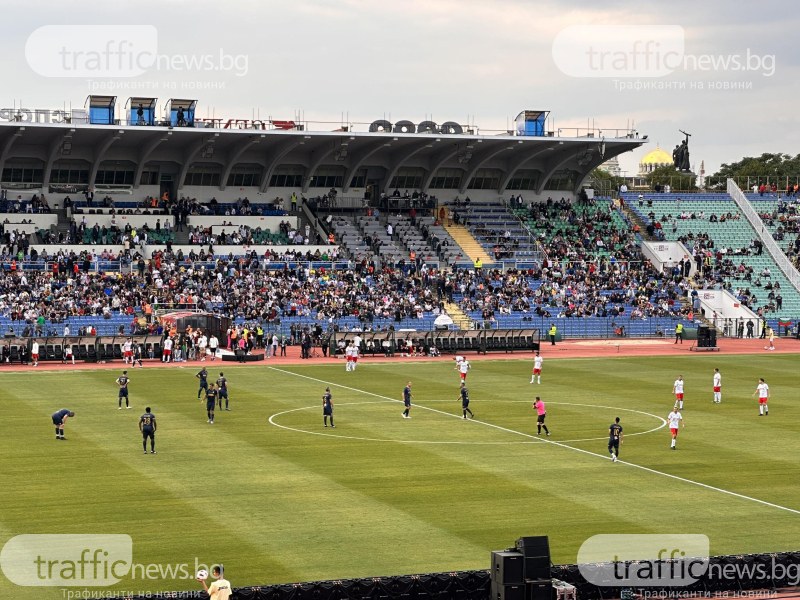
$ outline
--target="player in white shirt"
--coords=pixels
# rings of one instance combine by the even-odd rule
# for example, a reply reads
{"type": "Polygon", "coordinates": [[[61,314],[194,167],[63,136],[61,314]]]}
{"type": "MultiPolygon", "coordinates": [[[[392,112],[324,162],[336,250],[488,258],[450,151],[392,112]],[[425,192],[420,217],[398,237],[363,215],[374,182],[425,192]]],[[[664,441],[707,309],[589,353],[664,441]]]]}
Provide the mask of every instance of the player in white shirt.
{"type": "Polygon", "coordinates": [[[132,351],[132,341],[129,337],[124,343],[122,348],[123,354],[124,363],[127,364],[132,361],[133,352],[132,351]]]}
{"type": "Polygon", "coordinates": [[[351,341],[345,348],[346,367],[346,371],[349,372],[353,370],[352,365],[353,365],[352,361],[353,355],[353,345],[351,341]]]}
{"type": "Polygon", "coordinates": [[[535,379],[537,380],[536,383],[541,384],[541,372],[543,359],[537,350],[534,360],[534,364],[530,383],[533,384],[535,379]]]}
{"type": "Polygon", "coordinates": [[[169,363],[171,359],[172,350],[173,342],[172,338],[168,336],[164,339],[163,343],[162,352],[162,362],[169,363]]]}
{"type": "Polygon", "coordinates": [[[208,344],[208,339],[206,335],[202,334],[198,340],[198,351],[200,355],[200,360],[201,362],[206,360],[206,352],[208,344]]]}
{"type": "Polygon", "coordinates": [[[671,442],[671,449],[676,450],[676,441],[678,434],[679,427],[686,427],[681,414],[676,407],[672,409],[667,418],[672,437],[671,442]]]}
{"type": "Polygon", "coordinates": [[[467,373],[471,367],[469,363],[465,357],[456,357],[462,359],[457,362],[456,368],[460,374],[460,382],[466,382],[467,373]]]}
{"type": "Polygon", "coordinates": [[[675,406],[679,409],[683,409],[684,389],[684,382],[681,374],[675,381],[673,387],[673,392],[675,396],[675,406]]]}
{"type": "Polygon", "coordinates": [[[68,343],[64,346],[63,353],[64,351],[62,362],[62,364],[66,364],[66,363],[71,361],[74,366],[75,360],[74,355],[72,349],[72,344],[68,343]]]}
{"type": "Polygon", "coordinates": [[[353,341],[352,345],[351,358],[351,371],[355,371],[357,366],[359,354],[359,343],[355,341],[360,338],[356,337],[353,341]]]}
{"type": "Polygon", "coordinates": [[[38,366],[39,354],[39,342],[34,341],[31,346],[31,357],[34,367],[38,366]]]}
{"type": "Polygon", "coordinates": [[[718,368],[715,368],[713,378],[713,399],[714,403],[721,403],[721,375],[718,368]]]}
{"type": "Polygon", "coordinates": [[[211,355],[211,361],[215,360],[219,346],[219,340],[213,333],[209,340],[209,348],[211,355]]]}
{"type": "Polygon", "coordinates": [[[768,402],[770,398],[770,392],[768,384],[766,384],[764,378],[760,378],[756,389],[753,394],[753,398],[758,393],[759,409],[759,416],[768,415],[768,402]]]}

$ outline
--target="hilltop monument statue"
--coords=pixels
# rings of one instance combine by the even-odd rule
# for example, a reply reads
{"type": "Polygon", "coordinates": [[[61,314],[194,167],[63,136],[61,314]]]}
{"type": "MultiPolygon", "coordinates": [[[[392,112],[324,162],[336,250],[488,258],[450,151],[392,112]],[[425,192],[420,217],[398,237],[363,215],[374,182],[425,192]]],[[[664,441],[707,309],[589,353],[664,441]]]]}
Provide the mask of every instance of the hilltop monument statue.
{"type": "Polygon", "coordinates": [[[692,135],[682,130],[678,130],[685,136],[684,141],[675,147],[672,154],[674,167],[681,172],[691,172],[688,142],[690,136],[692,135]]]}

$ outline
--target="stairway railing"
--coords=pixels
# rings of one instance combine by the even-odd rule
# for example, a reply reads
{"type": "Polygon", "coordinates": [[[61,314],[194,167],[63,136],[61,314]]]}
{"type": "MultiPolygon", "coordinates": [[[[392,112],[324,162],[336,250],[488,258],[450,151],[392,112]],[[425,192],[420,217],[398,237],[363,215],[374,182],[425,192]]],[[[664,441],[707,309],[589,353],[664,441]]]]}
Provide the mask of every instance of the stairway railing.
{"type": "Polygon", "coordinates": [[[781,249],[754,208],[740,188],[736,184],[730,177],[727,181],[727,192],[736,203],[751,225],[762,242],[764,247],[795,289],[800,293],[800,273],[781,249]]]}

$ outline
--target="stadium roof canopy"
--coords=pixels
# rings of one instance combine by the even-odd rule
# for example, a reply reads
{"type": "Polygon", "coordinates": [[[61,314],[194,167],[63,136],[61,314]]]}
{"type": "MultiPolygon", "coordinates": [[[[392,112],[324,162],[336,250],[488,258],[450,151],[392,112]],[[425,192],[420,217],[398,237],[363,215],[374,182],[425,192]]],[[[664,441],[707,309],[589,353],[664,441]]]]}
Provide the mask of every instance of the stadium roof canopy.
{"type": "Polygon", "coordinates": [[[170,170],[180,190],[190,169],[199,165],[216,168],[220,174],[218,189],[224,190],[229,176],[237,166],[256,165],[259,169],[258,191],[267,192],[274,171],[287,164],[303,170],[302,189],[306,192],[318,168],[334,166],[344,173],[342,191],[347,192],[355,175],[368,169],[381,188],[386,190],[399,170],[411,168],[422,174],[420,189],[427,192],[440,169],[459,173],[457,191],[464,193],[475,175],[490,170],[496,175],[496,192],[503,195],[513,177],[522,170],[534,174],[536,194],[550,188],[553,179],[567,173],[576,193],[591,170],[613,157],[641,146],[647,140],[632,131],[587,131],[573,137],[559,135],[560,130],[540,136],[516,135],[512,131],[490,136],[450,123],[448,128],[427,122],[419,123],[375,121],[365,132],[347,126],[335,131],[312,131],[310,126],[289,121],[229,121],[196,119],[193,127],[173,127],[165,120],[148,127],[133,124],[103,125],[80,122],[64,110],[60,122],[51,115],[42,122],[26,122],[24,118],[0,110],[0,174],[13,163],[35,163],[42,172],[42,185],[50,185],[53,168],[61,161],[84,165],[88,173],[87,185],[93,185],[100,166],[110,163],[126,163],[135,171],[133,189],[137,188],[148,165],[160,165],[161,171],[170,170]]]}

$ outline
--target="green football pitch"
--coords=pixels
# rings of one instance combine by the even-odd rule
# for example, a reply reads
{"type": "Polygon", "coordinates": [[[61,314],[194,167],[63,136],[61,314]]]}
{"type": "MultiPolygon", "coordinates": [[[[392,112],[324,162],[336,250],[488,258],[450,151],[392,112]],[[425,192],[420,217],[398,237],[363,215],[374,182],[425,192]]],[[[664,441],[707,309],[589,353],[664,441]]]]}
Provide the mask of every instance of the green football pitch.
{"type": "MultiPolygon", "coordinates": [[[[797,355],[713,356],[546,360],[542,385],[529,384],[531,360],[475,360],[468,378],[474,420],[461,419],[458,378],[452,362],[362,362],[355,373],[346,373],[342,363],[274,368],[267,364],[227,369],[232,411],[217,412],[215,424],[207,423],[204,401],[197,400],[197,366],[131,369],[131,410],[118,410],[116,378],[123,369],[1,372],[0,398],[5,432],[2,454],[4,482],[0,510],[0,543],[23,534],[128,534],[132,540],[134,569],[110,590],[141,591],[199,589],[192,577],[197,565],[223,563],[234,586],[487,568],[491,550],[504,549],[522,535],[549,535],[554,563],[575,562],[579,546],[592,535],[603,533],[701,533],[710,537],[712,554],[737,554],[798,549],[800,534],[800,392],[797,355]],[[665,418],[673,405],[672,383],[680,373],[686,381],[685,424],[673,453],[665,418]],[[137,422],[146,405],[158,416],[157,455],[143,454],[137,422]],[[618,415],[625,432],[619,463],[610,462],[606,446],[608,427],[618,415]],[[550,437],[537,436],[531,400],[538,393],[546,403],[550,437]],[[760,417],[752,395],[761,376],[773,392],[769,417],[760,417]],[[67,441],[56,441],[49,415],[62,407],[77,412],[66,426],[67,441]],[[321,395],[330,385],[335,405],[336,429],[322,427],[321,395]],[[723,377],[723,403],[712,403],[712,368],[719,367],[723,377]],[[414,405],[410,419],[402,419],[402,389],[412,380],[414,405]]],[[[64,598],[61,588],[18,588],[1,576],[0,585],[16,598],[64,598]]],[[[208,364],[213,381],[223,364],[208,364]]]]}

